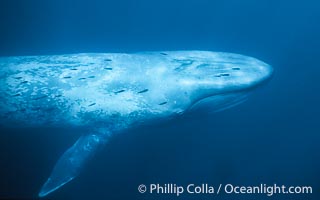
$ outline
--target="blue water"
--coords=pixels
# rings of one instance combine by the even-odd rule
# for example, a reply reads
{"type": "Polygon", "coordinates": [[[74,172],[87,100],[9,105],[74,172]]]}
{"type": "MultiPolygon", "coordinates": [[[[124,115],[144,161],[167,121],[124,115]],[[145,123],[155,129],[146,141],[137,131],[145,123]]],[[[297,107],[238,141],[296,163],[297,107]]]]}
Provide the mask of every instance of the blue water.
{"type": "MultiPolygon", "coordinates": [[[[320,2],[313,0],[298,1],[254,0],[233,0],[217,1],[213,0],[157,1],[138,0],[90,1],[68,1],[64,0],[46,1],[4,1],[0,1],[0,56],[33,55],[87,52],[130,52],[152,50],[204,50],[234,52],[255,57],[273,65],[276,74],[269,83],[251,96],[249,100],[243,104],[226,111],[207,116],[196,115],[141,129],[113,137],[108,146],[97,156],[77,179],[49,196],[48,199],[178,199],[173,195],[139,194],[137,188],[139,184],[160,183],[169,183],[184,184],[195,183],[253,185],[261,184],[312,185],[313,195],[277,195],[270,197],[263,195],[183,195],[180,199],[320,199],[320,173],[320,105],[320,62],[320,2]]],[[[18,131],[2,130],[0,137],[0,199],[34,199],[59,156],[77,139],[78,135],[64,132],[58,129],[45,129],[39,130],[27,129],[18,131]]]]}

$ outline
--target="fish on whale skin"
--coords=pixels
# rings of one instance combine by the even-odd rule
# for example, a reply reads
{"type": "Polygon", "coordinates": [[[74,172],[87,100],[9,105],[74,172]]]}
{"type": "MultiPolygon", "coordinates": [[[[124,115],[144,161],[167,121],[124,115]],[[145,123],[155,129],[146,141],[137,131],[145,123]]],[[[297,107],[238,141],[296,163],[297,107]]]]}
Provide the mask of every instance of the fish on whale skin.
{"type": "Polygon", "coordinates": [[[271,66],[257,59],[239,54],[204,51],[167,51],[163,52],[117,53],[88,53],[59,55],[4,57],[0,58],[0,126],[36,127],[88,127],[88,132],[80,137],[60,158],[54,167],[50,176],[42,187],[38,195],[42,197],[56,190],[76,177],[84,166],[90,159],[108,140],[110,136],[147,123],[151,123],[181,115],[191,110],[204,107],[213,111],[224,109],[241,103],[250,91],[263,83],[271,77],[273,70],[271,66]]]}

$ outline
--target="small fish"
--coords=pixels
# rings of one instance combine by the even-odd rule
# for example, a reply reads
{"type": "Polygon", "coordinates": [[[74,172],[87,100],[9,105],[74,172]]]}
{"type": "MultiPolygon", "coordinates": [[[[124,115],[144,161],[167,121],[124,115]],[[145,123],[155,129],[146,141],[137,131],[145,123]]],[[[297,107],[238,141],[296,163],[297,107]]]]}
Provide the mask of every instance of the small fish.
{"type": "Polygon", "coordinates": [[[118,94],[124,92],[126,90],[121,89],[123,90],[116,91],[115,94],[118,94]]]}
{"type": "Polygon", "coordinates": [[[145,89],[138,92],[139,93],[144,93],[150,90],[147,89],[145,89]]]}
{"type": "Polygon", "coordinates": [[[164,105],[168,103],[166,102],[162,102],[162,103],[157,104],[159,105],[164,105]]]}
{"type": "Polygon", "coordinates": [[[93,104],[88,105],[89,107],[97,104],[95,103],[91,103],[93,104]]]}
{"type": "Polygon", "coordinates": [[[66,79],[70,79],[72,77],[70,76],[66,76],[62,78],[66,79]]]}

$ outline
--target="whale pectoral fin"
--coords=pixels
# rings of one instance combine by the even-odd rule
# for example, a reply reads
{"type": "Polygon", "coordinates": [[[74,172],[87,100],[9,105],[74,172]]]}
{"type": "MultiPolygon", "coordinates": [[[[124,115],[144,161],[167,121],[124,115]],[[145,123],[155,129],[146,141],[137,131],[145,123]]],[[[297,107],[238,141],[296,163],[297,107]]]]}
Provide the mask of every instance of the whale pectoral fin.
{"type": "Polygon", "coordinates": [[[83,167],[90,159],[101,146],[106,142],[106,138],[100,135],[92,134],[90,135],[85,135],[80,137],[60,158],[56,164],[50,176],[42,187],[39,193],[39,197],[43,197],[56,190],[64,185],[69,182],[77,176],[83,167]]]}

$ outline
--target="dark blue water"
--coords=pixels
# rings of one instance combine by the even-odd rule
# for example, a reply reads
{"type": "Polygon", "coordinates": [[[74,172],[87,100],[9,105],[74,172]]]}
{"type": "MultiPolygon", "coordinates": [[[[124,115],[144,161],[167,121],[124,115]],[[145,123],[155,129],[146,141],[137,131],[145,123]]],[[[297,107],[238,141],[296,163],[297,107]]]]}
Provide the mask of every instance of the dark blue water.
{"type": "MultiPolygon", "coordinates": [[[[74,181],[52,194],[46,199],[178,199],[173,195],[138,194],[137,188],[139,184],[160,183],[174,183],[182,185],[193,183],[252,185],[260,184],[311,185],[313,189],[313,195],[275,195],[271,198],[264,195],[182,195],[180,199],[320,199],[320,193],[320,116],[320,22],[320,3],[314,0],[296,1],[256,0],[233,0],[217,1],[213,0],[157,1],[138,0],[96,1],[68,1],[64,0],[48,1],[4,1],[0,1],[0,56],[56,54],[84,52],[128,52],[152,50],[204,50],[234,52],[256,57],[272,65],[275,70],[275,76],[267,85],[258,91],[244,104],[226,111],[207,116],[188,117],[149,127],[113,137],[108,146],[98,155],[92,161],[85,171],[74,181]]],[[[0,199],[35,199],[40,188],[49,175],[54,164],[61,154],[77,139],[78,135],[57,129],[27,129],[18,131],[2,130],[0,138],[0,199]]]]}

